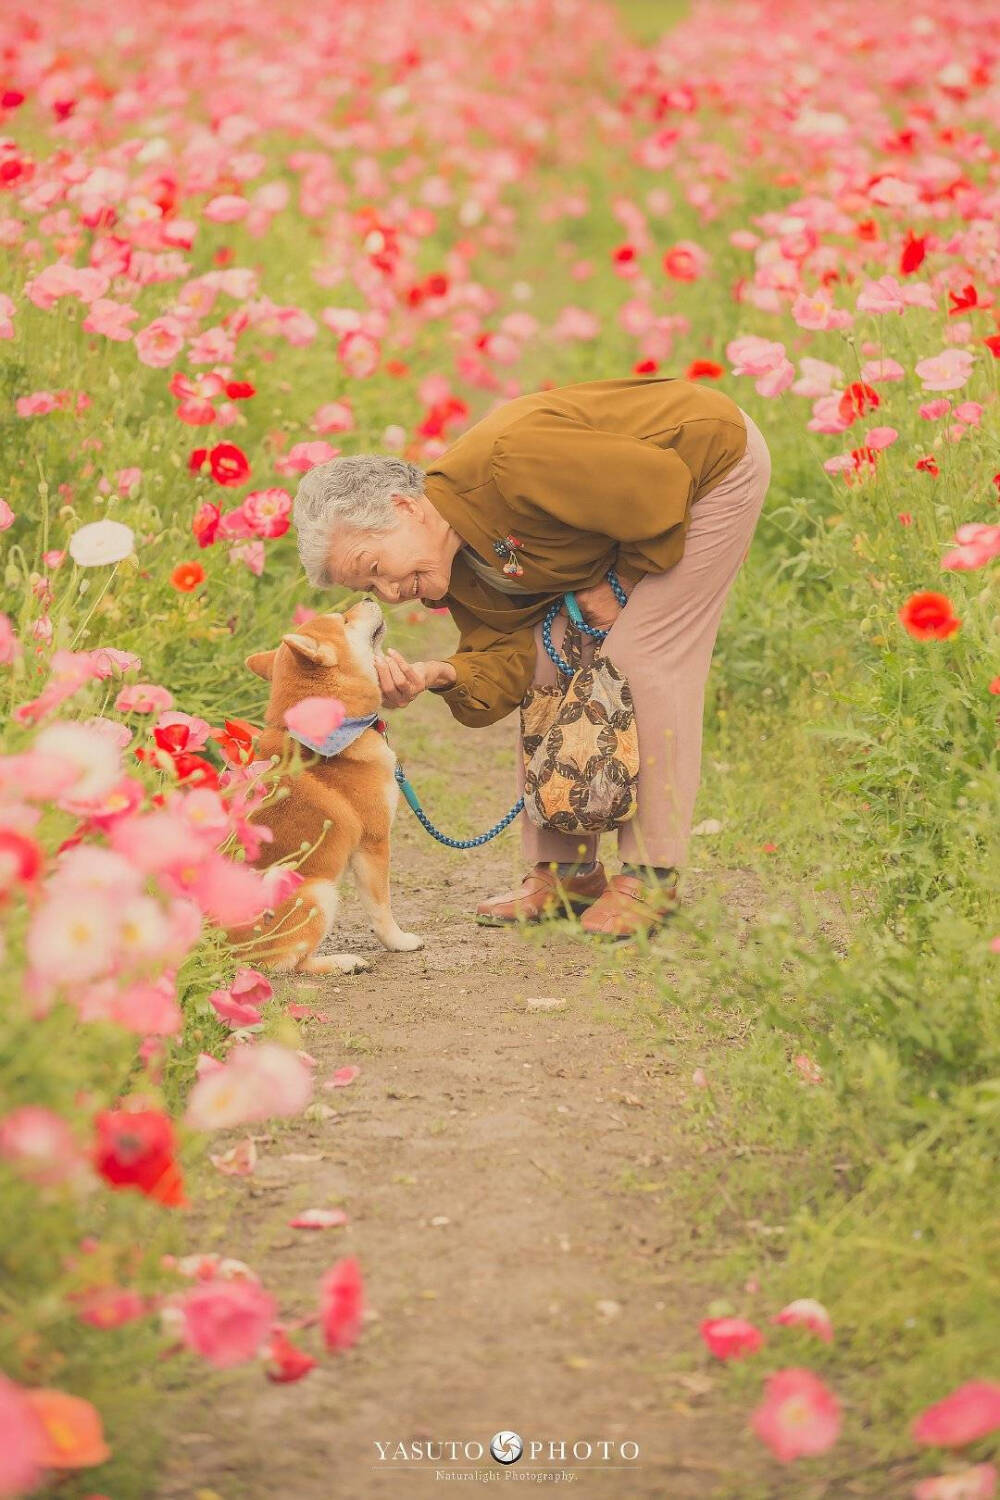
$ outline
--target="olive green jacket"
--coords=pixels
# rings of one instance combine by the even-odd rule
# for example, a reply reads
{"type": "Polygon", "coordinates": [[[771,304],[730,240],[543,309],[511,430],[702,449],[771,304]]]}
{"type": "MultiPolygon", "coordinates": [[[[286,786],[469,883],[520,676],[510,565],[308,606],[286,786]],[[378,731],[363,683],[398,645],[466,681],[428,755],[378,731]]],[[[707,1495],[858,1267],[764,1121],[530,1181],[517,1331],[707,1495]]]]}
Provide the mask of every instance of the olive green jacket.
{"type": "Polygon", "coordinates": [[[673,567],[683,553],[691,506],[733,468],[747,449],[746,425],[738,405],[719,390],[678,378],[642,376],[586,382],[530,393],[505,402],[467,430],[426,469],[426,498],[471,548],[500,572],[505,562],[494,545],[512,537],[521,572],[516,582],[535,592],[519,596],[506,595],[479,578],[460,552],[455,558],[447,594],[435,603],[447,606],[460,632],[460,644],[452,657],[457,683],[438,692],[461,723],[481,727],[503,718],[519,705],[535,673],[534,628],[555,596],[596,585],[613,565],[626,584],[673,567]]]}

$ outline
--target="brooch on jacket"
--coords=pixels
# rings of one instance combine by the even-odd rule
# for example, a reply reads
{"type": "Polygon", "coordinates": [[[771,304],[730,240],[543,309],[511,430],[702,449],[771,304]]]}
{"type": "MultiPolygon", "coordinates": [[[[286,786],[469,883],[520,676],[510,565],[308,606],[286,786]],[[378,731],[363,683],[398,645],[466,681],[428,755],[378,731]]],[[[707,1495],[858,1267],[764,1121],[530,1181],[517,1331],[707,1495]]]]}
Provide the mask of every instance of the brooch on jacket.
{"type": "Polygon", "coordinates": [[[494,551],[498,557],[504,560],[502,570],[504,574],[510,577],[519,577],[523,575],[523,568],[516,555],[516,549],[522,547],[522,542],[510,533],[503,538],[493,542],[494,551]]]}

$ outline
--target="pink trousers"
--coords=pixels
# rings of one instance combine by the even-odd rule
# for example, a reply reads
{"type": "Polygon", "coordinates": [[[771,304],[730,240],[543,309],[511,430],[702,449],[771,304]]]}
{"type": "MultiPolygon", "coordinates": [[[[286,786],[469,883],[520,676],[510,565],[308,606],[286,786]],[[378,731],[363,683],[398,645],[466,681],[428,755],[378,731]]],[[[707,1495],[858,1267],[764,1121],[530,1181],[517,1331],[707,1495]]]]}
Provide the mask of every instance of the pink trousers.
{"type": "MultiPolygon", "coordinates": [[[[722,481],[692,504],[684,554],[678,563],[662,574],[648,574],[639,580],[600,648],[628,678],[634,699],[640,760],[636,815],[618,829],[618,853],[624,862],[678,867],[685,862],[701,768],[702,728],[706,680],[727,595],[746,556],[769,485],[772,464],[764,436],[745,411],[748,450],[722,481]]],[[[562,834],[538,828],[525,814],[521,819],[523,853],[530,862],[590,860],[596,857],[598,837],[562,834]]],[[[536,627],[536,683],[551,684],[557,680],[556,669],[543,649],[540,626],[536,627]]],[[[552,641],[559,648],[566,628],[566,615],[562,611],[553,626],[552,641]]],[[[523,791],[523,758],[519,742],[517,761],[518,787],[523,791]]],[[[582,660],[589,661],[595,646],[587,640],[582,660]]]]}

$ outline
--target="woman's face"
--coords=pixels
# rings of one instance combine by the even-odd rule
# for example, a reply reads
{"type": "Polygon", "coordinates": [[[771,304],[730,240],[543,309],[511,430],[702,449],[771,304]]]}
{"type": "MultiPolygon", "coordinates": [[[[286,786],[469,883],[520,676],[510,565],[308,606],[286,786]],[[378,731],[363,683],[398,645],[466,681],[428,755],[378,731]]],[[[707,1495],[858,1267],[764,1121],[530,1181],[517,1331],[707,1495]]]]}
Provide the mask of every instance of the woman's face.
{"type": "Polygon", "coordinates": [[[392,604],[418,599],[437,600],[447,594],[454,551],[448,544],[449,527],[424,499],[396,496],[396,524],[385,533],[346,529],[337,533],[332,540],[327,561],[328,571],[334,583],[372,593],[385,602],[392,604]]]}

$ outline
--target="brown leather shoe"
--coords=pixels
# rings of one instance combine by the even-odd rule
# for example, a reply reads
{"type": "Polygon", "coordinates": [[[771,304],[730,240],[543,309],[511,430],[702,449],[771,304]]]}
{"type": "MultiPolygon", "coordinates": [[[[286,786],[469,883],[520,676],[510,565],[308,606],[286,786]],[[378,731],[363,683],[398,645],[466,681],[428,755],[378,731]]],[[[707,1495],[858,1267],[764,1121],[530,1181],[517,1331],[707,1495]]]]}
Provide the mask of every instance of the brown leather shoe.
{"type": "Polygon", "coordinates": [[[499,926],[538,921],[565,914],[567,906],[576,912],[586,909],[603,894],[607,883],[603,867],[599,861],[589,874],[561,879],[549,863],[539,863],[526,875],[519,890],[512,890],[484,900],[476,909],[476,921],[482,925],[499,926]]]}
{"type": "Polygon", "coordinates": [[[641,933],[650,935],[664,923],[679,905],[676,882],[647,886],[636,877],[619,873],[610,880],[603,895],[588,909],[581,921],[581,927],[588,934],[614,940],[621,940],[634,937],[641,933]]]}

